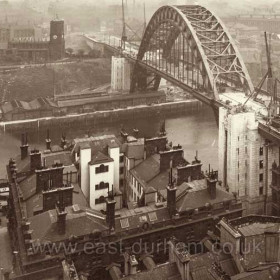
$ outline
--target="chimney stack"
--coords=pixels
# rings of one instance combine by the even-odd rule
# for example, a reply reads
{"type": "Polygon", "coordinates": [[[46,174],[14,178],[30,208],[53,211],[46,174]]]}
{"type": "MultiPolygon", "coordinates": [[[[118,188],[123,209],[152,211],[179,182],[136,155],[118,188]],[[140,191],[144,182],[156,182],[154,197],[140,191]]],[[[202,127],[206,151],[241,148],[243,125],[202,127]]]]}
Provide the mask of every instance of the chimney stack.
{"type": "Polygon", "coordinates": [[[168,169],[170,165],[171,160],[172,160],[173,167],[177,167],[183,160],[184,162],[184,152],[182,148],[183,147],[179,145],[174,147],[170,150],[164,151],[160,151],[160,171],[163,171],[168,169]]]}
{"type": "Polygon", "coordinates": [[[63,134],[62,133],[61,142],[61,148],[64,149],[67,143],[66,138],[67,137],[63,134]]]}
{"type": "Polygon", "coordinates": [[[46,144],[46,150],[51,150],[51,141],[49,132],[49,128],[47,131],[47,136],[45,140],[46,144]]]}
{"type": "Polygon", "coordinates": [[[110,232],[115,230],[115,206],[116,202],[114,198],[113,189],[113,185],[112,187],[112,191],[110,192],[108,187],[108,197],[106,200],[106,221],[109,227],[109,230],[110,232]]]}
{"type": "Polygon", "coordinates": [[[169,176],[169,185],[167,187],[167,206],[169,213],[171,217],[176,214],[176,193],[177,189],[174,185],[173,181],[172,168],[171,168],[169,176]]]}
{"type": "Polygon", "coordinates": [[[30,169],[33,171],[39,169],[41,169],[42,165],[41,158],[41,152],[39,150],[35,149],[30,152],[30,169]]]}
{"type": "Polygon", "coordinates": [[[218,172],[216,170],[214,173],[213,169],[211,173],[210,170],[210,165],[209,168],[209,172],[207,178],[206,176],[207,184],[207,189],[211,200],[216,198],[216,186],[218,179],[217,181],[218,176],[218,172]]]}
{"type": "Polygon", "coordinates": [[[27,139],[27,132],[24,136],[24,134],[21,135],[21,147],[20,145],[21,153],[21,160],[25,159],[27,157],[28,153],[28,149],[29,147],[27,139]]]}
{"type": "Polygon", "coordinates": [[[134,136],[137,140],[139,136],[139,130],[136,128],[134,128],[133,131],[134,136]]]}
{"type": "Polygon", "coordinates": [[[59,200],[56,205],[57,217],[57,225],[58,233],[61,235],[65,234],[66,228],[66,221],[67,211],[66,213],[63,201],[63,198],[62,193],[59,197],[59,200]]]}
{"type": "Polygon", "coordinates": [[[129,271],[130,275],[133,275],[137,273],[137,269],[138,263],[136,259],[135,255],[131,255],[129,258],[129,271]]]}
{"type": "Polygon", "coordinates": [[[123,140],[123,142],[127,142],[128,133],[123,129],[121,129],[121,136],[123,140]]]}
{"type": "Polygon", "coordinates": [[[180,273],[181,277],[182,280],[189,280],[191,279],[190,270],[190,255],[186,246],[185,243],[177,243],[174,239],[170,241],[169,242],[169,261],[171,262],[175,262],[180,273]]]}

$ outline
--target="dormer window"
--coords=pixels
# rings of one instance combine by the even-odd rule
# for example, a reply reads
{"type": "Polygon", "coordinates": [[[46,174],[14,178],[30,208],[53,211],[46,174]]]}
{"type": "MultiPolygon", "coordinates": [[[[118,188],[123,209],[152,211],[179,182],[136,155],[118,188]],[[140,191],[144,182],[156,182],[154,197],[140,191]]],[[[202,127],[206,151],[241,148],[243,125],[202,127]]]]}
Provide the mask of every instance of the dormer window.
{"type": "Polygon", "coordinates": [[[104,166],[106,165],[102,164],[100,166],[95,168],[95,172],[96,174],[108,172],[109,170],[109,166],[104,166]]]}

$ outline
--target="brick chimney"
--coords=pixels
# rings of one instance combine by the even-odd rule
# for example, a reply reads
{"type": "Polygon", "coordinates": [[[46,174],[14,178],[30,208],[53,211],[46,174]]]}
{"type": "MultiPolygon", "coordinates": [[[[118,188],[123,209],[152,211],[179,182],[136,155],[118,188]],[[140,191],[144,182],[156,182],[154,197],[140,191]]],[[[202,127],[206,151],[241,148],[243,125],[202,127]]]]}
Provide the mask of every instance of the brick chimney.
{"type": "Polygon", "coordinates": [[[47,136],[45,140],[46,144],[46,150],[51,150],[51,142],[52,142],[50,138],[49,129],[47,131],[47,136]]]}
{"type": "Polygon", "coordinates": [[[23,133],[21,136],[21,144],[20,148],[21,152],[21,160],[25,159],[28,155],[28,149],[29,147],[27,139],[27,134],[24,135],[23,133]]]}
{"type": "Polygon", "coordinates": [[[126,252],[123,254],[124,258],[124,273],[126,276],[131,275],[133,275],[137,273],[137,269],[138,263],[136,259],[135,255],[131,255],[127,252],[126,252]]]}
{"type": "Polygon", "coordinates": [[[177,167],[182,161],[186,161],[184,159],[184,152],[181,146],[179,145],[174,147],[173,148],[173,149],[165,151],[161,151],[160,154],[160,171],[163,171],[169,168],[171,160],[172,160],[172,167],[177,167]]]}
{"type": "Polygon", "coordinates": [[[63,205],[63,201],[59,200],[56,205],[57,219],[57,226],[58,234],[62,235],[65,234],[66,230],[66,220],[67,212],[65,210],[65,206],[63,205]]]}
{"type": "Polygon", "coordinates": [[[176,262],[177,267],[180,273],[181,277],[182,280],[191,280],[190,273],[190,255],[184,243],[176,243],[175,240],[171,240],[168,244],[169,244],[169,262],[176,262]]]}
{"type": "Polygon", "coordinates": [[[108,187],[108,197],[106,200],[106,221],[108,225],[110,233],[111,231],[112,233],[115,229],[115,207],[116,201],[114,198],[113,189],[113,185],[112,187],[112,191],[110,192],[108,187]]]}
{"type": "Polygon", "coordinates": [[[123,129],[121,129],[121,133],[120,131],[123,142],[127,142],[128,133],[123,129]]]}
{"type": "Polygon", "coordinates": [[[176,193],[177,189],[174,185],[172,177],[172,168],[171,168],[169,176],[169,185],[167,187],[167,206],[169,213],[171,217],[176,214],[176,193]]]}
{"type": "Polygon", "coordinates": [[[43,212],[45,212],[49,210],[57,208],[56,207],[56,203],[61,195],[62,195],[63,199],[63,204],[65,207],[74,205],[73,204],[73,190],[74,190],[73,186],[66,186],[61,188],[43,191],[42,190],[43,202],[43,212]]]}
{"type": "Polygon", "coordinates": [[[67,144],[66,137],[63,133],[61,139],[61,148],[64,149],[67,144]]]}
{"type": "Polygon", "coordinates": [[[136,128],[134,128],[133,131],[133,135],[137,140],[139,136],[139,130],[136,128]]]}
{"type": "Polygon", "coordinates": [[[216,186],[218,179],[217,181],[218,176],[218,172],[212,170],[211,173],[209,169],[209,172],[207,176],[206,177],[207,185],[207,189],[211,200],[216,198],[216,186]]]}
{"type": "Polygon", "coordinates": [[[129,258],[128,265],[129,263],[129,271],[130,275],[133,275],[137,273],[138,260],[137,262],[135,255],[131,255],[129,258]]]}
{"type": "Polygon", "coordinates": [[[37,169],[40,169],[42,167],[41,156],[41,152],[38,150],[35,149],[30,152],[30,169],[33,171],[37,169]]]}
{"type": "Polygon", "coordinates": [[[145,139],[145,144],[146,158],[150,157],[152,155],[161,152],[159,151],[164,151],[166,150],[167,138],[166,136],[161,136],[163,137],[156,137],[148,139],[145,139]]]}
{"type": "Polygon", "coordinates": [[[46,191],[48,190],[62,188],[63,186],[63,172],[64,166],[61,164],[55,164],[51,167],[46,167],[39,169],[36,170],[36,188],[37,192],[39,192],[43,190],[46,191]]]}

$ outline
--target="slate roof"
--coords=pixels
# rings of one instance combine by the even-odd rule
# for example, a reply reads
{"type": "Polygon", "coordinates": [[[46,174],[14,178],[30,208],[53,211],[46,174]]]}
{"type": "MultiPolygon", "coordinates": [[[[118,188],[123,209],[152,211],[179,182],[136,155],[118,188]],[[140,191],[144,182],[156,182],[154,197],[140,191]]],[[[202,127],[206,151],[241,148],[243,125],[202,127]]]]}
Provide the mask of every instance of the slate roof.
{"type": "Polygon", "coordinates": [[[159,155],[157,154],[154,155],[148,158],[142,162],[130,171],[133,176],[144,186],[146,186],[148,182],[157,176],[160,172],[159,155]]]}
{"type": "Polygon", "coordinates": [[[87,235],[91,233],[95,230],[98,230],[102,232],[108,229],[104,215],[97,211],[86,209],[81,209],[75,212],[72,205],[65,209],[67,213],[66,220],[66,229],[65,234],[59,234],[57,227],[57,215],[56,210],[50,210],[32,217],[29,220],[30,224],[30,228],[32,232],[31,236],[33,240],[37,240],[42,243],[50,241],[51,242],[56,242],[68,239],[72,236],[83,236],[87,235]]]}
{"type": "Polygon", "coordinates": [[[136,160],[142,159],[144,154],[144,138],[138,138],[136,142],[126,143],[125,142],[122,146],[122,151],[126,156],[128,158],[133,158],[136,160]]]}
{"type": "Polygon", "coordinates": [[[191,279],[194,280],[213,280],[220,279],[215,277],[214,278],[215,273],[212,267],[215,262],[220,264],[223,270],[230,276],[236,275],[239,272],[235,263],[231,255],[222,253],[218,254],[214,254],[210,252],[206,252],[208,253],[204,253],[193,255],[191,255],[190,262],[190,269],[191,279]]]}
{"type": "Polygon", "coordinates": [[[152,206],[147,206],[134,209],[126,209],[124,208],[117,211],[116,211],[115,228],[116,232],[125,232],[129,229],[135,229],[139,228],[146,222],[150,224],[153,224],[162,223],[170,219],[170,216],[167,207],[157,208],[156,209],[155,205],[150,205],[152,206]],[[123,226],[125,223],[126,227],[123,226]]]}
{"type": "Polygon", "coordinates": [[[43,153],[42,155],[42,159],[46,159],[46,164],[47,166],[51,166],[56,163],[61,163],[65,166],[73,165],[72,164],[72,159],[71,152],[65,151],[60,151],[62,152],[58,152],[46,154],[43,153]]]}
{"type": "Polygon", "coordinates": [[[74,147],[72,151],[72,153],[76,153],[80,151],[81,148],[87,148],[85,147],[91,148],[92,156],[96,155],[97,152],[100,152],[104,154],[104,155],[108,155],[108,146],[117,144],[120,148],[121,147],[121,143],[118,138],[114,135],[104,135],[102,136],[91,137],[81,138],[77,138],[73,140],[73,143],[74,147]]]}
{"type": "MultiPolygon", "coordinates": [[[[23,206],[24,206],[26,212],[25,212],[27,217],[32,217],[34,212],[35,211],[39,211],[43,210],[43,197],[42,193],[38,193],[34,192],[32,197],[28,197],[30,198],[23,202],[23,206]]],[[[78,184],[76,183],[71,185],[74,187],[73,192],[73,205],[77,204],[82,207],[87,207],[88,205],[87,201],[85,197],[78,184]]]]}
{"type": "Polygon", "coordinates": [[[190,190],[187,194],[180,199],[176,203],[178,211],[181,212],[190,209],[194,209],[202,207],[206,205],[206,203],[211,203],[212,205],[218,203],[231,200],[233,199],[233,195],[230,194],[225,191],[220,189],[217,186],[216,191],[216,198],[214,199],[210,199],[210,196],[207,189],[206,188],[201,190],[195,191],[190,190]]]}
{"type": "Polygon", "coordinates": [[[93,154],[92,159],[89,164],[92,165],[108,162],[113,162],[113,159],[99,151],[94,155],[93,154]]]}

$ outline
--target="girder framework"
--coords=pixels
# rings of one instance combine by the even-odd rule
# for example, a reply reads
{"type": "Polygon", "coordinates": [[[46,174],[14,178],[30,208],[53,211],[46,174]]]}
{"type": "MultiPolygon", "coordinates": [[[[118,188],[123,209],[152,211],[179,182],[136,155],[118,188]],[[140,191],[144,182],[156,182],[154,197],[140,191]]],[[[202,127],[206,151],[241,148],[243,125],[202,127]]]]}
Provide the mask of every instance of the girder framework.
{"type": "Polygon", "coordinates": [[[153,89],[157,89],[160,79],[159,71],[169,75],[181,82],[209,97],[219,101],[219,93],[223,93],[226,87],[231,87],[232,90],[249,92],[253,92],[253,86],[249,75],[245,65],[231,37],[222,22],[211,12],[205,8],[197,5],[187,6],[163,6],[152,17],[145,31],[139,50],[132,78],[131,91],[138,89],[146,89],[150,86],[153,89]],[[153,74],[153,71],[143,70],[143,63],[157,70],[157,74],[153,74]],[[148,78],[149,82],[144,80],[145,74],[148,78]]]}

